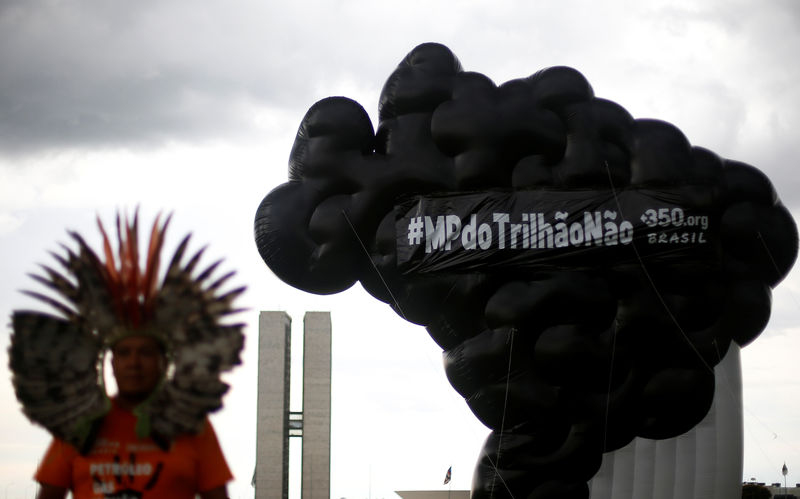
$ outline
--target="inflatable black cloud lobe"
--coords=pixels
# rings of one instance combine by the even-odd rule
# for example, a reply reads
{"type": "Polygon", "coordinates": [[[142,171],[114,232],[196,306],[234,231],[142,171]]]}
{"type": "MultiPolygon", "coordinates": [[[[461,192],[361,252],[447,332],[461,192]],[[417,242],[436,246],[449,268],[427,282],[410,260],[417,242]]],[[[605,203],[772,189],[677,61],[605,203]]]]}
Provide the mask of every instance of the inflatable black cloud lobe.
{"type": "Polygon", "coordinates": [[[424,43],[407,55],[387,81],[381,93],[377,133],[363,107],[348,98],[334,97],[316,102],[302,120],[289,161],[289,180],[265,196],[255,216],[255,239],[262,258],[276,275],[292,286],[316,294],[338,293],[358,282],[407,320],[424,326],[443,349],[447,377],[482,423],[491,429],[473,477],[473,497],[589,497],[586,483],[598,469],[604,452],[622,447],[635,437],[670,438],[688,431],[706,415],[714,396],[714,368],[733,342],[745,346],[765,328],[770,314],[772,288],[789,272],[797,253],[797,226],[760,170],[691,145],[678,129],[663,121],[634,119],[620,105],[595,97],[587,80],[573,68],[555,67],[497,86],[481,73],[465,72],[448,47],[424,43]]]}

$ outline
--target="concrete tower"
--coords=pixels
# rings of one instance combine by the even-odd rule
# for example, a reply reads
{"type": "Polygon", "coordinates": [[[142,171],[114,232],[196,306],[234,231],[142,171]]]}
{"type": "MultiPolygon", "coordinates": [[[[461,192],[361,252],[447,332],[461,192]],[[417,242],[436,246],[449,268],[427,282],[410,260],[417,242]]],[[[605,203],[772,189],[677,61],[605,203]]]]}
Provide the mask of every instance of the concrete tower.
{"type": "Polygon", "coordinates": [[[331,329],[330,313],[326,312],[306,312],[304,319],[303,344],[303,407],[301,412],[290,412],[291,318],[284,312],[262,312],[259,317],[259,355],[256,444],[256,467],[254,482],[256,499],[288,499],[289,438],[302,438],[302,499],[329,499],[330,495],[331,329]]]}

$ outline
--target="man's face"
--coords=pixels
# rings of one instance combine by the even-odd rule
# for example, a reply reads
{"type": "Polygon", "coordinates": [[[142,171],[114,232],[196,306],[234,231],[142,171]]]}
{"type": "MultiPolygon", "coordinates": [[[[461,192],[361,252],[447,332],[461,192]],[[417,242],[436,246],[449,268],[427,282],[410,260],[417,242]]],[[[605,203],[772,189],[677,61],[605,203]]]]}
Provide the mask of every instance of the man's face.
{"type": "Polygon", "coordinates": [[[163,376],[166,366],[166,358],[157,340],[148,336],[130,336],[120,340],[113,346],[111,363],[120,396],[134,400],[143,401],[155,388],[163,376]]]}

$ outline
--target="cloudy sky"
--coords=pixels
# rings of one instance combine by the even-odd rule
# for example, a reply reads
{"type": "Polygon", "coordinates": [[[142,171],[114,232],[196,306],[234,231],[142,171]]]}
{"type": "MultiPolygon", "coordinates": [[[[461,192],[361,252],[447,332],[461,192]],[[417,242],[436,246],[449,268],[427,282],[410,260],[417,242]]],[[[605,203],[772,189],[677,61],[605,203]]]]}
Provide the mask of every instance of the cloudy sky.
{"type": "MultiPolygon", "coordinates": [[[[553,65],[569,65],[584,73],[598,96],[616,101],[637,118],[659,118],[677,125],[693,143],[764,170],[796,217],[800,209],[800,178],[795,172],[800,154],[800,84],[800,3],[796,0],[612,1],[416,0],[307,0],[303,2],[150,0],[120,1],[1,0],[0,11],[0,316],[31,304],[17,290],[31,286],[26,274],[50,259],[48,252],[67,240],[65,229],[77,229],[96,242],[95,214],[110,222],[116,210],[140,207],[144,221],[161,212],[174,212],[169,245],[190,231],[196,248],[209,243],[209,257],[222,257],[249,289],[243,300],[248,325],[244,364],[227,377],[233,386],[223,411],[213,418],[237,480],[230,487],[231,497],[250,497],[255,451],[255,378],[258,310],[287,310],[301,326],[304,310],[331,310],[333,319],[333,381],[332,498],[391,498],[393,490],[440,488],[447,467],[453,466],[453,488],[467,488],[486,431],[445,381],[439,350],[423,329],[407,323],[357,287],[336,296],[316,297],[283,285],[260,261],[252,236],[253,214],[264,194],[286,180],[287,158],[300,120],[314,101],[340,94],[360,102],[376,122],[378,94],[386,78],[411,48],[432,40],[449,46],[468,70],[484,73],[498,84],[553,65]]],[[[775,290],[772,321],[761,337],[743,351],[745,450],[743,478],[778,483],[783,462],[789,466],[788,482],[800,482],[800,376],[796,367],[800,345],[800,271],[795,271],[775,290]]],[[[8,381],[0,384],[0,494],[4,497],[32,497],[35,487],[29,479],[50,437],[24,419],[8,381]]],[[[2,335],[3,365],[8,338],[2,335]]]]}

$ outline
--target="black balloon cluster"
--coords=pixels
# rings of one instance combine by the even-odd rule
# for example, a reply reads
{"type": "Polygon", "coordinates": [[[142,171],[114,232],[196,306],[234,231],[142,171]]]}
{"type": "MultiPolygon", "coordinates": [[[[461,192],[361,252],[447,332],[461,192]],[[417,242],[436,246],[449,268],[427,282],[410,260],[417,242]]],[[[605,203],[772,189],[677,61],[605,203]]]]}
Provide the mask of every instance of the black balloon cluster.
{"type": "MultiPolygon", "coordinates": [[[[481,73],[465,72],[448,47],[424,43],[407,55],[387,81],[381,93],[377,133],[364,109],[352,100],[338,96],[316,102],[302,120],[290,158],[289,181],[266,195],[255,215],[255,239],[262,258],[278,277],[295,287],[317,294],[339,293],[357,282],[408,321],[423,325],[444,352],[446,375],[480,421],[492,429],[473,475],[473,497],[587,498],[587,481],[598,471],[603,452],[620,448],[635,437],[670,438],[688,431],[706,415],[714,395],[714,368],[733,341],[744,346],[764,330],[771,310],[771,289],[789,272],[797,253],[797,230],[789,213],[779,201],[769,180],[755,167],[721,158],[706,149],[691,146],[679,129],[662,121],[634,119],[620,105],[595,97],[587,80],[573,68],[555,67],[498,86],[481,73]],[[481,193],[529,196],[589,192],[612,201],[621,193],[642,191],[704,214],[702,229],[641,237],[610,247],[599,257],[588,251],[548,265],[485,268],[473,263],[468,270],[410,272],[398,265],[398,247],[406,235],[397,207],[408,198],[481,193]],[[700,234],[704,258],[674,257],[668,244],[700,234]],[[645,248],[663,236],[666,246],[655,253],[645,248]]],[[[672,219],[686,226],[683,211],[653,210],[653,226],[672,219]]],[[[565,241],[582,243],[586,235],[570,230],[565,241]]],[[[528,234],[526,242],[531,249],[537,241],[528,234]]]]}

